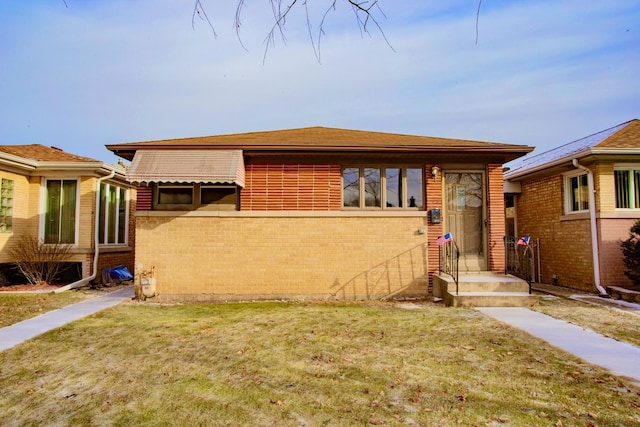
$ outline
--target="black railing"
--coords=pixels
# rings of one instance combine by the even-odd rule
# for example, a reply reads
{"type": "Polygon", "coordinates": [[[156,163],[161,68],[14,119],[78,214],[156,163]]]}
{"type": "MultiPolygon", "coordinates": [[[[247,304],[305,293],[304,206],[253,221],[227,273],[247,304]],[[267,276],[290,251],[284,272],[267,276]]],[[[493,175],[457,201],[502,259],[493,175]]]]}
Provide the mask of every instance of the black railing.
{"type": "Polygon", "coordinates": [[[459,277],[458,273],[459,253],[459,249],[454,239],[451,238],[439,246],[439,269],[440,273],[448,274],[452,277],[456,286],[456,295],[459,293],[458,288],[458,281],[459,277]]]}
{"type": "Polygon", "coordinates": [[[528,238],[526,240],[522,239],[517,239],[513,237],[505,236],[505,274],[512,274],[526,281],[529,287],[529,293],[532,294],[532,285],[534,274],[534,253],[533,246],[528,238]]]}

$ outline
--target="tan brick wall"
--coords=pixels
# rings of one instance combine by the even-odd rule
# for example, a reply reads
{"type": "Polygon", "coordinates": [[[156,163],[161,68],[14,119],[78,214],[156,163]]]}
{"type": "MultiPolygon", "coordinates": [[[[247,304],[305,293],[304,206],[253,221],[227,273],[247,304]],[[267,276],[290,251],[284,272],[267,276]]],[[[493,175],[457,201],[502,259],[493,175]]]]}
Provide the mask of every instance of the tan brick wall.
{"type": "Polygon", "coordinates": [[[558,275],[560,285],[590,291],[595,291],[593,274],[590,229],[589,219],[582,214],[581,219],[564,220],[563,199],[563,178],[559,174],[551,177],[522,182],[522,194],[518,196],[516,204],[518,220],[518,236],[528,235],[540,239],[541,281],[545,283],[552,283],[554,274],[558,275]]]}
{"type": "Polygon", "coordinates": [[[136,261],[146,271],[154,265],[158,291],[162,295],[214,295],[221,299],[263,297],[361,298],[395,294],[399,292],[410,295],[426,295],[428,283],[427,274],[429,269],[425,249],[427,235],[418,233],[419,228],[425,228],[424,213],[414,216],[322,216],[296,215],[270,216],[237,213],[216,217],[188,216],[176,217],[147,215],[137,216],[136,261]]]}

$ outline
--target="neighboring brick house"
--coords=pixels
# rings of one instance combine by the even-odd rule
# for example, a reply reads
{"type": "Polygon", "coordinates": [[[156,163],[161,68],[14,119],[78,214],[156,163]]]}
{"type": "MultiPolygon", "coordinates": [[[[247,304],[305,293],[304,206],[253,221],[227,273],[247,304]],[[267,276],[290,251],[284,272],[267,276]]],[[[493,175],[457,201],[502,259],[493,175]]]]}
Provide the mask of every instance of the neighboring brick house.
{"type": "Polygon", "coordinates": [[[68,153],[56,148],[34,144],[30,145],[0,145],[0,265],[5,275],[12,276],[13,262],[10,249],[24,236],[31,236],[45,243],[60,243],[72,245],[70,261],[75,264],[65,275],[72,281],[90,277],[94,271],[98,274],[96,280],[100,281],[102,268],[125,265],[133,271],[135,238],[135,190],[125,179],[126,169],[122,166],[108,165],[100,161],[68,153]],[[96,211],[98,216],[99,254],[96,270],[94,270],[96,221],[96,211]],[[96,188],[101,185],[101,197],[96,210],[96,188]]]}
{"type": "Polygon", "coordinates": [[[107,149],[132,162],[126,177],[139,186],[136,219],[136,267],[149,273],[153,268],[160,298],[207,300],[276,298],[367,298],[402,295],[424,296],[431,292],[433,274],[438,270],[438,238],[445,229],[454,235],[463,253],[460,269],[504,271],[504,231],[503,164],[530,152],[533,148],[516,145],[316,127],[299,129],[108,145],[107,149]]]}
{"type": "Polygon", "coordinates": [[[540,240],[540,282],[553,284],[555,275],[557,284],[581,290],[603,292],[607,286],[627,286],[632,284],[624,274],[625,269],[619,242],[628,238],[631,226],[640,216],[640,121],[636,119],[537,155],[529,155],[515,162],[505,174],[507,199],[507,206],[511,206],[513,225],[509,228],[517,236],[529,235],[540,240]]]}

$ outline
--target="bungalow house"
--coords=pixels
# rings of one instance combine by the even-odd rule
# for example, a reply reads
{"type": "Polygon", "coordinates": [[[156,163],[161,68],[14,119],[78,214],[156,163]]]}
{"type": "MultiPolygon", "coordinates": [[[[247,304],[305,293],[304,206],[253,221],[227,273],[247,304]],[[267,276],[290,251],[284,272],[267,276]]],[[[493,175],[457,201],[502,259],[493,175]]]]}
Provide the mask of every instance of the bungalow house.
{"type": "Polygon", "coordinates": [[[72,281],[79,285],[95,278],[100,281],[102,268],[124,265],[133,270],[135,237],[134,216],[130,213],[135,210],[135,191],[125,179],[126,168],[119,166],[108,165],[100,161],[68,153],[53,147],[34,144],[30,145],[0,145],[0,268],[5,279],[10,280],[15,274],[14,261],[11,249],[25,237],[31,237],[45,244],[60,244],[71,245],[69,262],[74,266],[66,272],[67,282],[72,281]],[[96,235],[98,243],[96,251],[96,235]]]}
{"type": "Polygon", "coordinates": [[[528,146],[316,127],[308,128],[107,145],[108,150],[132,162],[126,178],[137,186],[136,235],[136,264],[138,271],[153,274],[159,299],[222,300],[273,298],[373,298],[397,296],[426,296],[432,292],[433,278],[439,267],[439,247],[436,239],[446,231],[451,233],[461,248],[460,271],[505,271],[504,230],[503,164],[533,150],[528,146]]]}
{"type": "Polygon", "coordinates": [[[640,121],[636,119],[539,154],[527,156],[513,163],[505,175],[505,186],[508,228],[516,236],[528,235],[539,240],[539,276],[542,283],[556,283],[567,287],[604,294],[608,286],[627,286],[632,284],[624,274],[625,268],[619,242],[628,238],[630,228],[640,216],[640,121]]]}

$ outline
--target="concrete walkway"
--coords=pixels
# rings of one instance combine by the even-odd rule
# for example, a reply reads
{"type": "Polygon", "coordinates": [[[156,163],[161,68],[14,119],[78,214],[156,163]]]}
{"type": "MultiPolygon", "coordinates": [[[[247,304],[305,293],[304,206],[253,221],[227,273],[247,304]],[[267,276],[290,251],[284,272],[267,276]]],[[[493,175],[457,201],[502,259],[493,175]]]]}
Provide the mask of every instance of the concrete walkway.
{"type": "Polygon", "coordinates": [[[605,337],[592,331],[526,308],[498,307],[478,307],[477,310],[493,318],[525,331],[548,342],[552,345],[564,350],[577,356],[589,363],[605,368],[617,376],[624,377],[635,383],[636,386],[640,386],[640,348],[629,344],[605,337]]]}
{"type": "Polygon", "coordinates": [[[3,351],[39,335],[51,330],[118,304],[123,301],[131,299],[135,294],[132,286],[109,293],[103,296],[78,303],[59,309],[51,311],[37,317],[25,320],[7,327],[0,328],[0,351],[3,351]]]}

